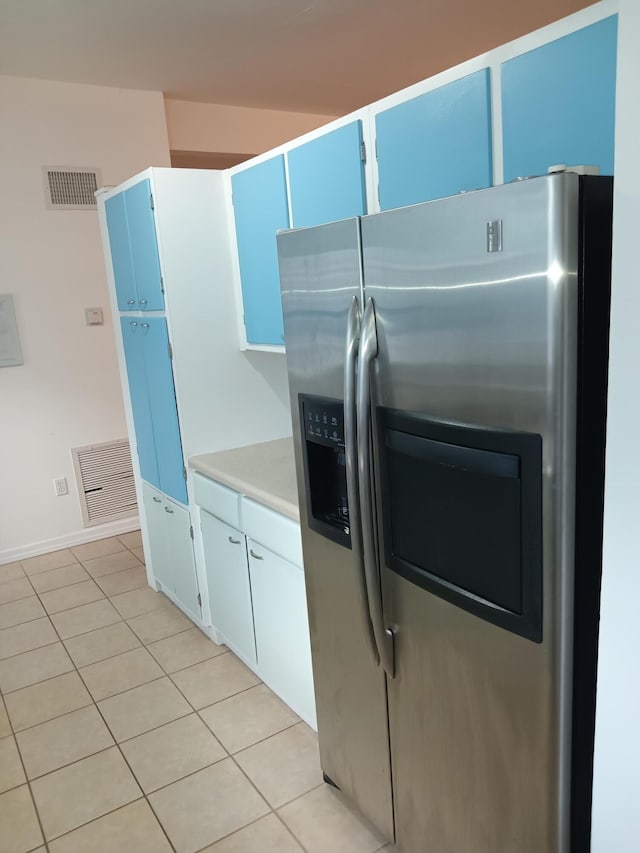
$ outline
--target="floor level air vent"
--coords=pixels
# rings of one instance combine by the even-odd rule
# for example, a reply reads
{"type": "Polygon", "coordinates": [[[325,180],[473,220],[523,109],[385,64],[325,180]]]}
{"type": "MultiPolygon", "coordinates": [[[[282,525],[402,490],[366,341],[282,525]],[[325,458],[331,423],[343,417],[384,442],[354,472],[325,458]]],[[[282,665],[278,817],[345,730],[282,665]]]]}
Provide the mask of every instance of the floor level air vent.
{"type": "Polygon", "coordinates": [[[48,166],[43,167],[46,205],[48,209],[62,209],[71,210],[96,209],[96,201],[94,195],[100,183],[100,174],[98,170],[87,168],[72,168],[48,166]]]}
{"type": "Polygon", "coordinates": [[[138,513],[129,442],[124,439],[115,441],[78,448],[73,448],[72,452],[84,522],[87,527],[135,515],[138,513]]]}

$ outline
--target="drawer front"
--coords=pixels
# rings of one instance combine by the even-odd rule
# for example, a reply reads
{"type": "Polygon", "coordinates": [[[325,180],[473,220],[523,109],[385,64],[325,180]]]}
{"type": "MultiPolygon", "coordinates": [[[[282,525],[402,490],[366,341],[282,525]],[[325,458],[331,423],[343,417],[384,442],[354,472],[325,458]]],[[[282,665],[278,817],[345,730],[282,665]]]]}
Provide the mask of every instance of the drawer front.
{"type": "Polygon", "coordinates": [[[237,529],[241,529],[240,520],[240,494],[194,471],[193,480],[193,491],[196,504],[215,516],[237,529]]]}
{"type": "Polygon", "coordinates": [[[244,496],[241,505],[241,528],[247,536],[260,543],[285,559],[299,566],[303,565],[300,525],[294,521],[244,496]]]}

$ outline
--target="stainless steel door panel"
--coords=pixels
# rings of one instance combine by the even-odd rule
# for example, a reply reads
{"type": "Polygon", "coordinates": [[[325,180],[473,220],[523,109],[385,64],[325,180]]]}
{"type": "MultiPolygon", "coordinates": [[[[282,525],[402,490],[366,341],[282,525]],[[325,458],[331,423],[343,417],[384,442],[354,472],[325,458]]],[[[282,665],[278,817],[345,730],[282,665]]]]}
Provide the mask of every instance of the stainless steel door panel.
{"type": "Polygon", "coordinates": [[[321,767],[388,839],[393,837],[393,826],[386,689],[383,671],[373,659],[360,608],[361,592],[352,552],[309,529],[298,399],[300,393],[344,399],[345,340],[350,306],[354,296],[362,303],[359,221],[355,219],[279,234],[278,245],[294,440],[317,711],[321,767]]]}
{"type": "Polygon", "coordinates": [[[396,678],[388,682],[391,742],[397,841],[402,853],[565,853],[568,849],[568,820],[572,602],[577,292],[578,182],[576,175],[556,175],[363,218],[362,233],[366,295],[375,301],[379,346],[373,394],[375,403],[463,423],[540,433],[543,441],[543,642],[537,645],[463,611],[382,568],[385,615],[396,634],[396,678]],[[487,223],[502,220],[503,251],[488,252],[487,223]]]}

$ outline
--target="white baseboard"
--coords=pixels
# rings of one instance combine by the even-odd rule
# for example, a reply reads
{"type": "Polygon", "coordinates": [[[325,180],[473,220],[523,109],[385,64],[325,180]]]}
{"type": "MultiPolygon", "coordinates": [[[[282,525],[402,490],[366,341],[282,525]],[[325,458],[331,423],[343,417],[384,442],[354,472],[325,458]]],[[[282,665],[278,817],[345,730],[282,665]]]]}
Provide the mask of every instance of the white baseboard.
{"type": "Polygon", "coordinates": [[[139,515],[111,522],[27,545],[0,551],[0,565],[17,561],[31,557],[66,548],[129,532],[140,528],[139,515]]]}

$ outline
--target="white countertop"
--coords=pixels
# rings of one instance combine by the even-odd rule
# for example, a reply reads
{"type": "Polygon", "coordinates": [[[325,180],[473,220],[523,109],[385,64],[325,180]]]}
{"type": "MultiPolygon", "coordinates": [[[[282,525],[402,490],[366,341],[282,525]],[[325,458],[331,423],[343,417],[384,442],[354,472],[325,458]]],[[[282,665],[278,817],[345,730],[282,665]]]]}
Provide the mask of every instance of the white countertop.
{"type": "Polygon", "coordinates": [[[299,521],[298,498],[292,438],[288,438],[222,451],[189,457],[188,463],[190,468],[294,520],[299,521]]]}

